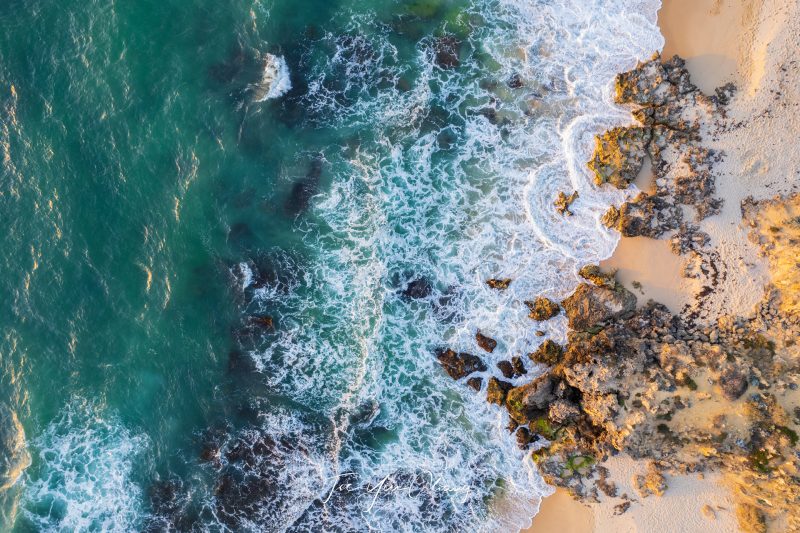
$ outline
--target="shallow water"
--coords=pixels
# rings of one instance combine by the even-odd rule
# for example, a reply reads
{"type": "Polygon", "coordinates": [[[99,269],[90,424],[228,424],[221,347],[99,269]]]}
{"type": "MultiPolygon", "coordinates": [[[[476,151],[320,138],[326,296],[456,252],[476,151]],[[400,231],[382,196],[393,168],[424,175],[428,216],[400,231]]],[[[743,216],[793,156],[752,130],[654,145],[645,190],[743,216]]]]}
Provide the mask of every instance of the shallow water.
{"type": "MultiPolygon", "coordinates": [[[[364,0],[228,1],[170,0],[129,2],[12,0],[0,4],[0,150],[0,212],[6,225],[0,252],[2,398],[23,426],[31,464],[3,496],[4,529],[19,531],[296,531],[319,530],[486,531],[524,526],[535,511],[535,498],[549,490],[505,430],[504,414],[442,372],[432,352],[443,345],[475,353],[474,334],[478,328],[500,343],[492,354],[480,353],[494,374],[497,361],[532,351],[540,341],[521,301],[542,294],[562,297],[576,284],[576,267],[609,255],[617,239],[598,224],[600,214],[623,193],[595,190],[585,170],[593,133],[629,118],[609,103],[613,74],[649,56],[664,43],[654,22],[658,1],[364,0]],[[560,190],[581,192],[569,220],[556,215],[551,204],[560,190]],[[483,282],[492,276],[515,279],[507,292],[492,291],[483,282]],[[421,299],[403,295],[410,282],[421,288],[421,299]],[[272,78],[281,80],[280,90],[264,90],[272,78]],[[281,59],[266,76],[265,60],[281,59]]],[[[564,322],[558,319],[543,326],[554,338],[564,338],[564,322]]]]}

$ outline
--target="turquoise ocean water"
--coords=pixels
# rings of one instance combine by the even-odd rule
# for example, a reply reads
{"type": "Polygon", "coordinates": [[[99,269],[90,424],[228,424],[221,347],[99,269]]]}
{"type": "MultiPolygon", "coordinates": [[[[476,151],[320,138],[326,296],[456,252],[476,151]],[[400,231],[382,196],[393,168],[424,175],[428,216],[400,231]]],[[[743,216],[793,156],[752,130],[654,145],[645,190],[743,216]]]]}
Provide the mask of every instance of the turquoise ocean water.
{"type": "MultiPolygon", "coordinates": [[[[497,361],[532,351],[540,341],[521,301],[539,294],[562,297],[576,284],[575,267],[611,254],[616,237],[599,227],[598,216],[623,193],[595,190],[584,169],[593,134],[628,117],[609,102],[613,74],[649,56],[663,44],[655,23],[657,0],[135,0],[6,0],[0,3],[0,365],[0,427],[2,531],[498,531],[524,527],[549,489],[516,447],[502,412],[442,372],[432,353],[442,345],[476,353],[474,334],[479,329],[500,341],[496,352],[482,355],[494,375],[497,361]],[[551,207],[559,190],[580,190],[575,216],[563,221],[551,207]],[[483,282],[491,276],[515,279],[509,292],[491,291],[483,282]]],[[[564,338],[564,322],[544,326],[551,338],[564,338]]]]}

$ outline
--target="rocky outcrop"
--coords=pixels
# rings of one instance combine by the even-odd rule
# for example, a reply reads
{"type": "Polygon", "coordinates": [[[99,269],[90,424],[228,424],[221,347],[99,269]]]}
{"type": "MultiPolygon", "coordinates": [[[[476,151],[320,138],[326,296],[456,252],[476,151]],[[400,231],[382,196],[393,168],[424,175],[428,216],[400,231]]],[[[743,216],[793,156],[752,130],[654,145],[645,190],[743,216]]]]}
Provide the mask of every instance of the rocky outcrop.
{"type": "Polygon", "coordinates": [[[551,366],[558,364],[561,360],[563,355],[563,351],[562,347],[553,341],[548,339],[543,342],[535,352],[529,354],[529,358],[534,362],[551,366]]]}
{"type": "Polygon", "coordinates": [[[458,380],[472,373],[485,371],[487,368],[480,358],[471,354],[465,353],[457,353],[450,349],[436,351],[436,356],[443,368],[451,378],[458,380]]]}
{"type": "Polygon", "coordinates": [[[596,137],[596,144],[593,157],[587,164],[594,174],[594,181],[598,186],[607,183],[621,189],[627,188],[636,178],[641,169],[647,154],[647,148],[651,140],[652,130],[647,127],[616,127],[596,137]]]}
{"type": "Polygon", "coordinates": [[[544,414],[550,402],[555,399],[553,391],[554,387],[554,381],[550,375],[543,375],[527,384],[513,389],[509,392],[506,401],[506,405],[510,415],[514,420],[520,424],[526,424],[544,414]]]}
{"type": "Polygon", "coordinates": [[[611,319],[628,314],[634,310],[636,305],[636,297],[620,285],[614,289],[586,284],[580,284],[574,293],[562,302],[571,329],[581,331],[587,330],[611,319]]]}
{"type": "Polygon", "coordinates": [[[608,227],[616,230],[626,237],[644,236],[654,238],[658,238],[666,232],[679,228],[683,215],[682,209],[668,198],[644,193],[640,193],[636,198],[631,201],[623,203],[619,208],[613,206],[601,217],[601,222],[608,227]]]}
{"type": "Polygon", "coordinates": [[[538,321],[543,321],[548,320],[556,316],[560,313],[560,308],[558,304],[547,298],[543,297],[538,297],[532,302],[526,301],[525,303],[530,310],[529,318],[538,321]]]}
{"type": "Polygon", "coordinates": [[[487,389],[487,402],[503,406],[506,402],[508,393],[513,390],[513,386],[509,383],[498,379],[494,377],[491,377],[488,382],[487,389]]]}

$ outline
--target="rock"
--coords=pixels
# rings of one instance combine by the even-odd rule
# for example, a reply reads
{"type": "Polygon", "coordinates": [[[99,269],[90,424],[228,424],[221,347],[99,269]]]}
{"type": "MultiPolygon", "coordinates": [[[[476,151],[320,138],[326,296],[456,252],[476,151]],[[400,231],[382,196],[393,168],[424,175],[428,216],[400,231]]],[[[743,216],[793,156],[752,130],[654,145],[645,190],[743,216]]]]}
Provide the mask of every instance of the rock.
{"type": "Polygon", "coordinates": [[[736,515],[739,526],[742,531],[750,533],[767,533],[766,519],[764,513],[754,505],[739,502],[736,506],[736,515]]]}
{"type": "Polygon", "coordinates": [[[527,373],[520,357],[513,357],[511,361],[505,360],[498,362],[497,365],[504,377],[510,379],[515,378],[527,373]]]}
{"type": "Polygon", "coordinates": [[[615,127],[596,137],[594,155],[587,165],[595,174],[594,181],[598,186],[609,183],[620,189],[625,189],[635,180],[642,167],[652,135],[652,129],[638,126],[630,126],[628,127],[615,127]]]}
{"type": "Polygon", "coordinates": [[[624,236],[629,237],[644,236],[652,238],[658,238],[666,232],[676,229],[680,226],[683,216],[683,212],[681,208],[659,196],[643,193],[638,194],[632,201],[625,202],[618,208],[612,206],[601,218],[601,222],[608,227],[617,230],[624,236]]]}
{"type": "Polygon", "coordinates": [[[745,374],[735,368],[729,368],[720,375],[718,382],[723,395],[728,401],[735,401],[743,395],[747,389],[748,385],[747,378],[745,374]]]}
{"type": "Polygon", "coordinates": [[[563,355],[563,348],[558,344],[553,341],[548,339],[543,342],[535,352],[528,355],[530,359],[537,363],[553,366],[559,363],[563,355]]]}
{"type": "Polygon", "coordinates": [[[509,379],[514,377],[514,371],[511,361],[503,360],[499,362],[498,361],[497,365],[504,377],[509,378],[509,379]]]}
{"type": "Polygon", "coordinates": [[[506,83],[507,86],[512,89],[518,89],[523,87],[524,83],[521,76],[517,72],[510,77],[506,83]]]}
{"type": "Polygon", "coordinates": [[[507,278],[499,279],[493,279],[495,278],[487,280],[487,284],[490,288],[498,290],[504,290],[508,288],[512,280],[507,278]]]}
{"type": "Polygon", "coordinates": [[[617,282],[614,273],[606,273],[602,271],[598,265],[586,265],[579,270],[578,274],[584,279],[591,282],[595,285],[600,287],[604,287],[612,289],[617,286],[617,282]]]}
{"type": "Polygon", "coordinates": [[[272,316],[251,316],[249,320],[252,325],[268,330],[274,330],[274,322],[272,316]]]}
{"type": "Polygon", "coordinates": [[[527,373],[522,358],[518,356],[514,356],[511,360],[515,375],[514,377],[523,375],[527,373]]]}
{"type": "Polygon", "coordinates": [[[526,301],[525,304],[529,307],[530,311],[529,317],[534,320],[541,321],[548,320],[556,316],[560,313],[560,308],[558,304],[547,298],[543,297],[539,297],[533,302],[526,301]]]}
{"type": "Polygon", "coordinates": [[[666,480],[653,462],[648,463],[648,472],[644,475],[635,475],[633,478],[633,485],[642,498],[648,497],[649,495],[654,494],[661,497],[667,489],[666,480]]]}
{"type": "Polygon", "coordinates": [[[554,387],[553,377],[547,375],[543,375],[528,383],[510,390],[506,399],[506,406],[509,412],[510,416],[520,424],[527,424],[545,411],[551,401],[555,399],[553,391],[554,387]]]}
{"type": "Polygon", "coordinates": [[[704,516],[710,520],[715,520],[716,518],[716,513],[712,507],[707,504],[702,507],[701,511],[704,516]]]}
{"type": "Polygon", "coordinates": [[[483,381],[482,378],[478,377],[472,377],[474,378],[469,378],[466,383],[468,387],[469,387],[478,392],[481,390],[483,381]]]}
{"type": "Polygon", "coordinates": [[[494,377],[491,377],[488,382],[487,389],[487,402],[499,405],[504,405],[509,392],[515,388],[510,383],[500,380],[494,377]]]}
{"type": "Polygon", "coordinates": [[[524,450],[528,448],[533,439],[531,434],[527,427],[520,427],[516,433],[516,438],[517,444],[519,448],[524,450]]]}
{"type": "Polygon", "coordinates": [[[562,215],[569,216],[573,215],[572,211],[570,211],[569,207],[579,196],[578,192],[576,190],[568,196],[563,192],[559,192],[557,198],[554,202],[557,211],[562,215]]]}
{"type": "Polygon", "coordinates": [[[548,414],[548,419],[555,424],[563,425],[575,421],[580,415],[580,409],[574,403],[561,399],[555,401],[549,405],[548,414]]]}
{"type": "Polygon", "coordinates": [[[436,356],[445,371],[454,379],[458,380],[472,373],[485,371],[487,368],[479,357],[466,353],[457,353],[450,349],[436,351],[436,356]]]}
{"type": "Polygon", "coordinates": [[[613,290],[603,287],[599,287],[586,284],[581,284],[562,304],[569,321],[569,327],[574,330],[584,331],[601,322],[633,312],[636,307],[636,297],[629,291],[620,286],[613,290]]]}
{"type": "Polygon", "coordinates": [[[431,283],[426,278],[422,277],[410,281],[406,287],[402,292],[403,296],[408,299],[422,299],[426,298],[431,294],[433,289],[431,283]]]}
{"type": "Polygon", "coordinates": [[[454,35],[446,35],[436,39],[434,44],[435,64],[444,69],[453,69],[460,65],[459,53],[461,43],[454,35]]]}
{"type": "Polygon", "coordinates": [[[497,342],[493,339],[484,335],[479,331],[476,334],[476,341],[479,347],[490,353],[493,352],[497,345],[497,342]]]}

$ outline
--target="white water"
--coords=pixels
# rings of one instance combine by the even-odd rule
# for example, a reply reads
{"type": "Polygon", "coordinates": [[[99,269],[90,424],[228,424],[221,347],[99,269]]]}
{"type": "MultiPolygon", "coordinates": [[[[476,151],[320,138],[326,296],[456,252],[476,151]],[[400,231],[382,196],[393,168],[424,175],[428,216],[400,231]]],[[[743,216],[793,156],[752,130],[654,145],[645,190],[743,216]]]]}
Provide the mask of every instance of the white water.
{"type": "Polygon", "coordinates": [[[398,52],[367,16],[351,22],[352,38],[324,37],[336,52],[314,72],[306,104],[328,124],[367,129],[376,137],[367,145],[326,150],[327,171],[335,173],[331,189],[316,202],[315,213],[331,230],[317,234],[312,223],[304,227],[309,245],[319,250],[319,258],[290,295],[261,295],[264,306],[288,303],[278,342],[255,356],[269,384],[296,400],[327,413],[337,429],[327,447],[327,470],[352,477],[355,489],[346,502],[327,509],[328,518],[343,528],[416,531],[453,527],[486,530],[523,528],[537,509],[536,498],[551,492],[504,428],[508,415],[441,372],[431,350],[444,345],[481,355],[495,376],[497,361],[533,351],[541,340],[533,334],[539,327],[558,341],[566,336],[563,317],[538,326],[529,320],[523,301],[542,294],[560,299],[576,286],[578,267],[610,256],[618,238],[600,225],[599,218],[610,204],[623,200],[625,192],[595,188],[586,169],[595,133],[631,118],[613,104],[610,92],[614,76],[658,51],[664,42],[655,24],[658,0],[557,2],[477,1],[473,9],[487,20],[471,34],[468,46],[484,59],[471,61],[459,71],[442,70],[432,62],[434,41],[426,40],[417,49],[420,75],[407,92],[377,87],[409,73],[399,65],[398,52]],[[371,489],[405,472],[433,474],[434,494],[452,502],[431,504],[424,492],[386,491],[377,498],[371,489]],[[365,426],[392,435],[378,445],[363,445],[356,436],[360,430],[346,415],[368,406],[375,411],[365,426]],[[397,296],[398,287],[420,275],[430,279],[435,289],[428,301],[408,302],[397,296]],[[580,191],[573,218],[562,218],[552,206],[558,191],[580,191]],[[489,494],[502,494],[516,503],[486,515],[482,501],[489,494]],[[473,339],[477,328],[500,342],[493,354],[481,353],[473,339]],[[508,291],[497,292],[484,285],[490,276],[515,279],[508,291]],[[480,111],[492,106],[504,124],[498,128],[480,111]],[[450,116],[437,125],[428,118],[433,106],[450,116]],[[447,149],[439,142],[448,129],[459,139],[447,149]],[[504,83],[517,74],[525,88],[510,90],[504,83]],[[329,76],[346,76],[333,86],[329,76]],[[445,296],[450,304],[436,305],[445,296]]]}
{"type": "Polygon", "coordinates": [[[142,491],[131,478],[133,462],[137,455],[145,451],[148,441],[144,435],[136,435],[124,427],[113,415],[84,400],[76,398],[44,432],[31,443],[37,452],[30,471],[26,472],[26,487],[21,504],[25,517],[41,531],[90,531],[127,532],[136,529],[140,522],[142,507],[142,491]]]}
{"type": "MultiPolygon", "coordinates": [[[[500,342],[493,354],[480,353],[494,375],[497,361],[532,351],[540,341],[533,331],[544,328],[554,340],[565,338],[563,317],[538,326],[529,320],[523,301],[541,294],[561,298],[576,286],[576,268],[610,255],[617,238],[598,224],[599,216],[624,193],[593,187],[586,166],[594,134],[629,117],[611,103],[610,86],[615,74],[650,56],[664,43],[655,24],[658,0],[476,1],[472,11],[487,20],[473,31],[467,47],[480,56],[457,71],[441,70],[432,62],[433,41],[425,39],[416,50],[419,74],[406,92],[380,85],[407,75],[385,30],[378,30],[369,16],[352,21],[353,40],[330,35],[323,39],[335,50],[309,80],[308,110],[326,124],[367,131],[374,139],[364,144],[326,150],[326,172],[334,173],[331,186],[314,205],[314,222],[298,222],[319,257],[286,293],[252,287],[253,271],[244,263],[241,289],[252,298],[252,306],[270,310],[280,305],[278,339],[265,351],[252,354],[267,386],[327,418],[333,429],[308,428],[299,415],[263,406],[262,428],[277,437],[307,432],[305,447],[319,446],[310,453],[281,449],[280,483],[292,493],[249,523],[250,528],[290,529],[320,522],[324,513],[308,508],[315,498],[327,500],[337,479],[352,476],[352,491],[327,510],[327,522],[346,530],[511,530],[525,526],[537,509],[537,498],[551,491],[505,429],[506,413],[442,373],[431,352],[440,345],[478,354],[473,337],[478,328],[500,342]],[[427,301],[407,302],[398,296],[398,289],[417,276],[427,276],[435,289],[427,301]],[[571,219],[558,216],[552,204],[558,192],[580,191],[571,219]],[[490,276],[515,279],[508,291],[497,292],[484,285],[490,276]],[[485,510],[484,500],[491,493],[514,502],[485,510]],[[345,78],[336,90],[322,82],[332,73],[345,78]],[[499,128],[480,112],[491,107],[503,123],[499,128]],[[504,83],[517,74],[525,87],[511,90],[504,83]],[[448,116],[439,122],[430,117],[434,106],[448,116]],[[456,140],[447,148],[441,139],[450,132],[456,140]],[[330,229],[316,232],[318,222],[330,229]]],[[[142,511],[142,490],[131,480],[132,462],[148,441],[94,406],[71,406],[32,443],[38,476],[29,478],[22,509],[42,529],[129,531],[135,528],[142,511]]],[[[266,65],[257,100],[281,96],[290,89],[288,65],[273,55],[266,65]]]]}

